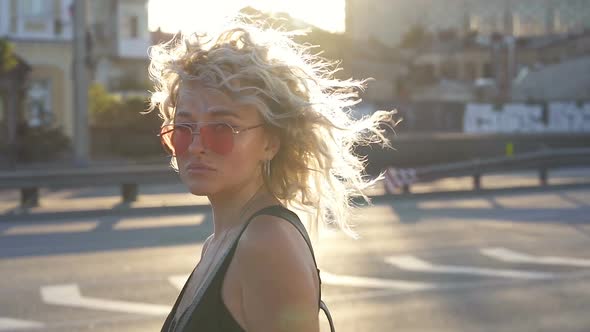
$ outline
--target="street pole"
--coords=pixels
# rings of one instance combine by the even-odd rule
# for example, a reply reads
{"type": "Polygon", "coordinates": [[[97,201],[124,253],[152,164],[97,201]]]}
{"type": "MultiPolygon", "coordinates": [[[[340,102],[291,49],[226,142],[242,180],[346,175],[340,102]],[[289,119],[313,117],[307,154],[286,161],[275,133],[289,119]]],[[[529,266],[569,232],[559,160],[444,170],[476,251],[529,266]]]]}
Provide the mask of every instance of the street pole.
{"type": "Polygon", "coordinates": [[[513,80],[516,73],[516,44],[515,37],[511,35],[512,36],[505,36],[504,40],[507,50],[507,57],[506,80],[506,92],[505,97],[508,102],[512,101],[513,80]]]}
{"type": "Polygon", "coordinates": [[[76,166],[83,167],[87,166],[89,162],[88,139],[88,83],[86,61],[86,0],[75,0],[74,5],[74,27],[73,31],[74,35],[73,55],[74,61],[74,74],[73,78],[74,106],[73,112],[74,122],[74,146],[75,162],[76,166]]]}

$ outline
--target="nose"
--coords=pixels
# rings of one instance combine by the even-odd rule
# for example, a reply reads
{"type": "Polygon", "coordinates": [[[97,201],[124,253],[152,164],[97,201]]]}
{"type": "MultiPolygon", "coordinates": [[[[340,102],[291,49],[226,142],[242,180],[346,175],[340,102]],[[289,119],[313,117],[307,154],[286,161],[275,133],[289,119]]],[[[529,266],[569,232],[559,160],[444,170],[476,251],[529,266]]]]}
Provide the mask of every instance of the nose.
{"type": "Polygon", "coordinates": [[[187,151],[192,154],[202,154],[205,150],[204,146],[202,142],[201,136],[198,131],[192,134],[192,139],[187,151]]]}

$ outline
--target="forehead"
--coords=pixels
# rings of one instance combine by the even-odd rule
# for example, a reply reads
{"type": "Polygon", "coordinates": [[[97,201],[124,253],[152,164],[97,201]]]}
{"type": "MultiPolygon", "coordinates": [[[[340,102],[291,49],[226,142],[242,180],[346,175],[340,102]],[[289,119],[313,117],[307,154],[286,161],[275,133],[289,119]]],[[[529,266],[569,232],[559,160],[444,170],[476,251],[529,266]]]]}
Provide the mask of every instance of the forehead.
{"type": "Polygon", "coordinates": [[[227,107],[232,106],[233,102],[230,97],[221,91],[213,88],[202,85],[196,82],[189,81],[180,85],[178,93],[177,108],[186,109],[196,109],[205,111],[212,107],[219,106],[223,106],[227,107]]]}
{"type": "Polygon", "coordinates": [[[252,115],[253,112],[258,113],[252,105],[247,105],[241,104],[233,100],[225,93],[221,90],[205,86],[194,81],[190,81],[181,85],[178,92],[178,98],[176,108],[175,117],[212,116],[224,115],[225,116],[232,116],[240,118],[246,118],[252,115]]]}

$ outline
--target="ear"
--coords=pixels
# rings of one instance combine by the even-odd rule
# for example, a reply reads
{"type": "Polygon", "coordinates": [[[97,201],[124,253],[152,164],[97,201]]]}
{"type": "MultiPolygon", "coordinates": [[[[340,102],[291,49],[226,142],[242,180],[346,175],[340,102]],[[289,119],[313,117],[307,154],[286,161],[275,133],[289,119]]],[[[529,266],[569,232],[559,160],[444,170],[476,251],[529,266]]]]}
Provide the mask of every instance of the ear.
{"type": "Polygon", "coordinates": [[[280,148],[281,144],[281,141],[279,136],[278,133],[271,132],[267,132],[266,138],[267,137],[264,150],[265,155],[267,158],[267,160],[272,160],[278,152],[280,148]]]}

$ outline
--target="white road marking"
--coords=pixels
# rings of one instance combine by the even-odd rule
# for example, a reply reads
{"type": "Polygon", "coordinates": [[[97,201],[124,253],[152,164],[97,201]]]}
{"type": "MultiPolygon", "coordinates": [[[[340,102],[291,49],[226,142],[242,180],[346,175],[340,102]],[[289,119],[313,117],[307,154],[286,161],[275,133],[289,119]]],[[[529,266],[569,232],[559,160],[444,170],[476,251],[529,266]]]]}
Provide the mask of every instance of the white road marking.
{"type": "Polygon", "coordinates": [[[480,251],[483,255],[506,262],[515,263],[524,263],[550,265],[563,265],[581,267],[590,267],[590,259],[584,259],[563,257],[551,256],[534,256],[500,247],[492,247],[490,248],[482,248],[480,251]]]}
{"type": "Polygon", "coordinates": [[[399,268],[404,270],[431,273],[460,274],[475,275],[499,277],[522,279],[545,279],[553,277],[553,274],[540,272],[528,271],[482,268],[467,266],[443,265],[436,265],[409,255],[402,255],[400,256],[392,256],[385,258],[386,262],[399,268]]]}
{"type": "Polygon", "coordinates": [[[47,303],[63,306],[84,308],[96,310],[101,310],[139,314],[155,316],[166,316],[172,308],[168,306],[144,303],[113,300],[85,297],[81,295],[77,284],[65,284],[63,285],[45,286],[41,288],[41,293],[43,301],[47,303]]]}
{"type": "Polygon", "coordinates": [[[434,288],[434,284],[418,282],[399,280],[386,279],[366,277],[352,276],[331,274],[322,270],[320,274],[323,285],[324,284],[339,286],[345,286],[369,288],[392,289],[407,291],[413,291],[434,288]]]}
{"type": "MultiPolygon", "coordinates": [[[[573,280],[590,278],[590,271],[585,270],[576,272],[568,273],[556,274],[549,278],[545,279],[530,280],[514,279],[495,279],[491,281],[479,282],[463,282],[443,284],[438,284],[436,287],[417,291],[421,292],[446,292],[463,291],[469,289],[479,289],[497,287],[512,287],[516,285],[524,284],[532,282],[543,282],[547,280],[573,280]]],[[[332,295],[323,297],[324,301],[329,305],[338,302],[349,302],[364,299],[402,295],[413,292],[384,289],[378,289],[380,290],[366,291],[356,293],[332,295]]]]}
{"type": "Polygon", "coordinates": [[[421,210],[424,209],[432,210],[433,209],[448,209],[452,208],[469,209],[493,209],[493,204],[487,199],[472,198],[466,199],[452,201],[446,200],[429,200],[421,201],[417,202],[417,208],[421,210]]]}
{"type": "Polygon", "coordinates": [[[45,324],[36,321],[20,320],[7,317],[0,317],[0,331],[12,331],[22,329],[40,329],[45,327],[45,324]]]}
{"type": "Polygon", "coordinates": [[[121,220],[112,226],[114,230],[141,229],[149,228],[172,227],[176,226],[199,225],[205,220],[205,214],[199,214],[196,215],[168,216],[164,218],[160,216],[155,217],[127,218],[121,220]]]}
{"type": "Polygon", "coordinates": [[[338,294],[326,296],[322,295],[322,300],[329,305],[342,302],[349,303],[355,301],[369,299],[374,299],[374,298],[391,296],[400,295],[405,293],[414,292],[412,291],[397,290],[387,289],[378,289],[372,290],[359,292],[338,294]]]}
{"type": "Polygon", "coordinates": [[[171,284],[176,288],[181,291],[187,281],[190,274],[185,274],[187,275],[182,274],[184,275],[178,275],[170,276],[168,279],[171,284]]]}
{"type": "Polygon", "coordinates": [[[89,222],[73,222],[61,223],[45,224],[25,226],[14,226],[4,230],[3,235],[39,235],[43,234],[66,233],[75,233],[91,231],[97,227],[98,223],[97,221],[93,221],[89,222]]]}

